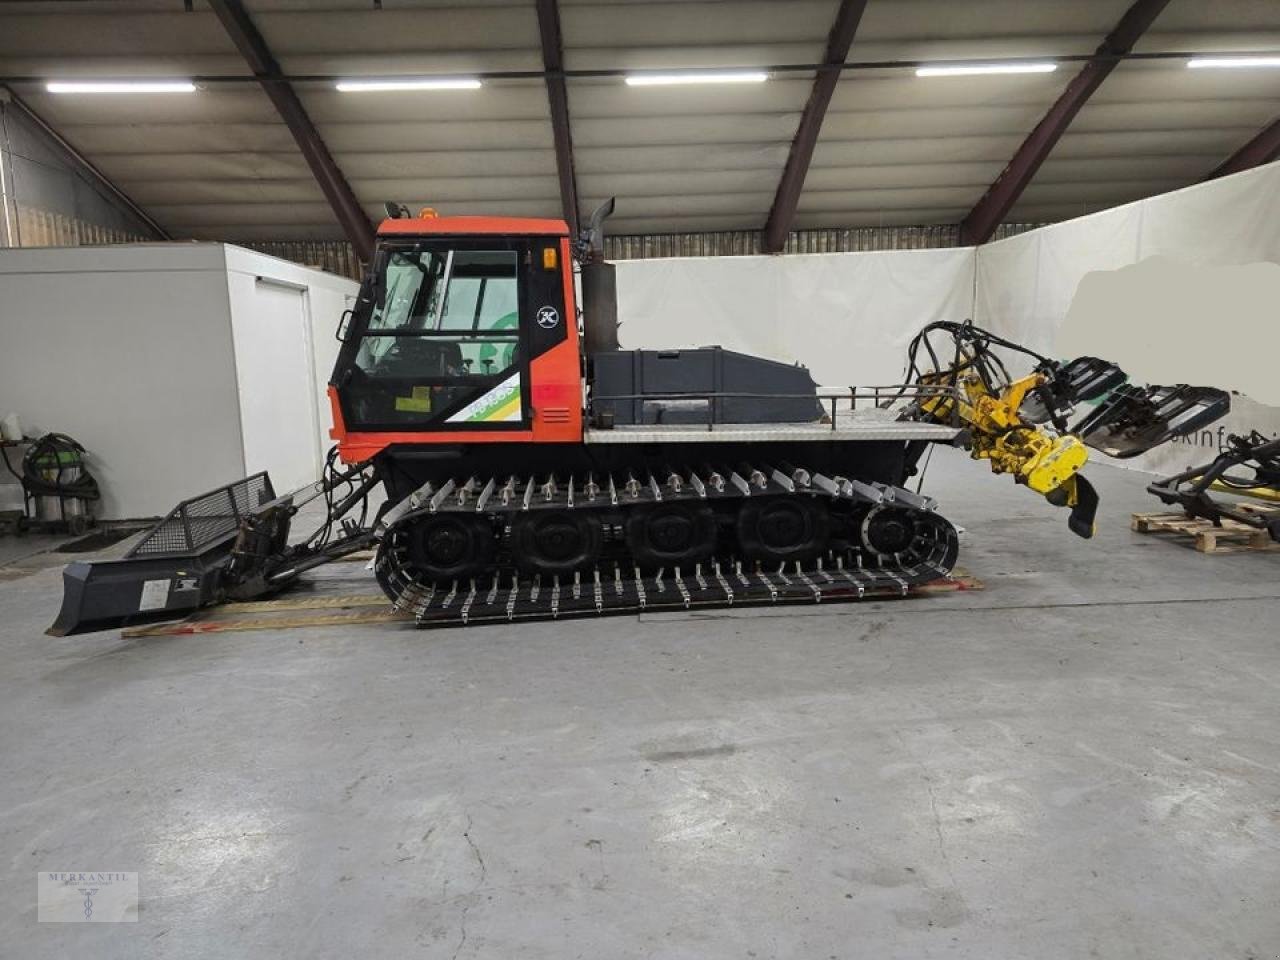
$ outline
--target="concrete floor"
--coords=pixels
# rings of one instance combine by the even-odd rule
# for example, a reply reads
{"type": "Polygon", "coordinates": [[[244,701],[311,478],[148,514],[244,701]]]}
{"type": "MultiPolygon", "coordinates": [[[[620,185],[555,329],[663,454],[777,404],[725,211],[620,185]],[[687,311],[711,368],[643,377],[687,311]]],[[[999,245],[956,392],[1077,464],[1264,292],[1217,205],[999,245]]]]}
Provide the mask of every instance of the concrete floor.
{"type": "Polygon", "coordinates": [[[1280,946],[1280,554],[1204,555],[1127,531],[1128,512],[1159,509],[1137,474],[1090,466],[1105,501],[1095,542],[1069,535],[1064,515],[951,451],[937,452],[927,487],[967,532],[961,562],[987,583],[987,590],[856,606],[665,615],[430,632],[390,626],[122,640],[114,633],[59,640],[42,636],[60,595],[56,569],[0,581],[0,955],[125,957],[728,958],[1275,958],[1280,946]],[[37,870],[138,870],[143,909],[136,925],[37,924],[37,870]]]}

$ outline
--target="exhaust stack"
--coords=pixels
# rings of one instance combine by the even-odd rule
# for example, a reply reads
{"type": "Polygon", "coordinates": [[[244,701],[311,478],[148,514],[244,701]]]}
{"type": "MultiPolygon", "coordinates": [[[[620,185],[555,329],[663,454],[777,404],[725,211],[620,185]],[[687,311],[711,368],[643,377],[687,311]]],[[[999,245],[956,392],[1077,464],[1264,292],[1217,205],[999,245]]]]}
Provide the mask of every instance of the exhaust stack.
{"type": "Polygon", "coordinates": [[[619,350],[617,309],[616,274],[614,265],[605,261],[603,221],[614,212],[616,198],[610,198],[592,213],[587,227],[579,239],[579,255],[582,263],[581,276],[583,303],[584,346],[588,358],[597,353],[611,352],[619,350]]]}

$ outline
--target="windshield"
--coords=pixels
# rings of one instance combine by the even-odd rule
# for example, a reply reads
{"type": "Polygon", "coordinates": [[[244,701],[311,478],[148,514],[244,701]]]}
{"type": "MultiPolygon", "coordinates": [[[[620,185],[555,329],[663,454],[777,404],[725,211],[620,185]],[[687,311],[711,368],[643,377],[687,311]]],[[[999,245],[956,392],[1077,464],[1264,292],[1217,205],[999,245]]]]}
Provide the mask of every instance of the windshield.
{"type": "Polygon", "coordinates": [[[411,355],[421,361],[431,360],[426,371],[438,375],[493,375],[511,366],[516,356],[518,311],[517,288],[517,255],[514,251],[440,250],[391,253],[387,261],[381,305],[375,304],[356,364],[368,374],[400,373],[403,365],[391,362],[395,357],[411,355]],[[448,345],[436,338],[419,350],[399,338],[416,332],[428,335],[454,331],[461,333],[448,345]],[[482,336],[506,332],[507,336],[482,336]]]}
{"type": "Polygon", "coordinates": [[[393,252],[387,262],[380,305],[375,305],[368,327],[369,331],[467,330],[482,331],[514,328],[517,309],[516,286],[517,254],[513,251],[450,251],[393,252]]]}

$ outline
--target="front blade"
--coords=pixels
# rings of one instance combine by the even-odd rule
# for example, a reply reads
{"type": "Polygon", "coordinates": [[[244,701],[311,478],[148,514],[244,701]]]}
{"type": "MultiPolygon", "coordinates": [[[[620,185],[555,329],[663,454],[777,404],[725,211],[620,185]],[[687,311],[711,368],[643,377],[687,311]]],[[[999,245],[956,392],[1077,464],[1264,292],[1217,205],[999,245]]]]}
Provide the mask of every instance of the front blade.
{"type": "Polygon", "coordinates": [[[64,571],[63,606],[47,634],[59,636],[110,629],[136,623],[181,617],[205,605],[223,600],[228,589],[253,576],[287,539],[289,497],[276,498],[267,473],[262,472],[183,501],[145,533],[122,560],[71,563],[64,571]]]}
{"type": "Polygon", "coordinates": [[[184,616],[217,597],[223,562],[209,564],[200,558],[184,557],[70,563],[63,573],[63,604],[57,617],[46,633],[52,636],[64,636],[115,628],[137,623],[184,616]]]}

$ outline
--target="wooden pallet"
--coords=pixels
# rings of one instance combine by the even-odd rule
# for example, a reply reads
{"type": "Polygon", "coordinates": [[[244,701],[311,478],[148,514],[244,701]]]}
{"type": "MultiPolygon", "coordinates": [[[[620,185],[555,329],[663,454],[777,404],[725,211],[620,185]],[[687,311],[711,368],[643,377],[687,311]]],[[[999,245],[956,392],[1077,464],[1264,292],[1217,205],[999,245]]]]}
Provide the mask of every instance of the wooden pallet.
{"type": "MultiPolygon", "coordinates": [[[[1205,519],[1188,517],[1183,513],[1134,513],[1131,518],[1131,530],[1142,533],[1171,534],[1173,539],[1188,539],[1197,551],[1210,554],[1225,554],[1246,551],[1263,551],[1280,549],[1280,545],[1273,540],[1265,529],[1259,529],[1224,518],[1220,527],[1205,519]]],[[[1240,504],[1236,507],[1243,512],[1269,517],[1280,513],[1280,509],[1249,504],[1240,504]]]]}

